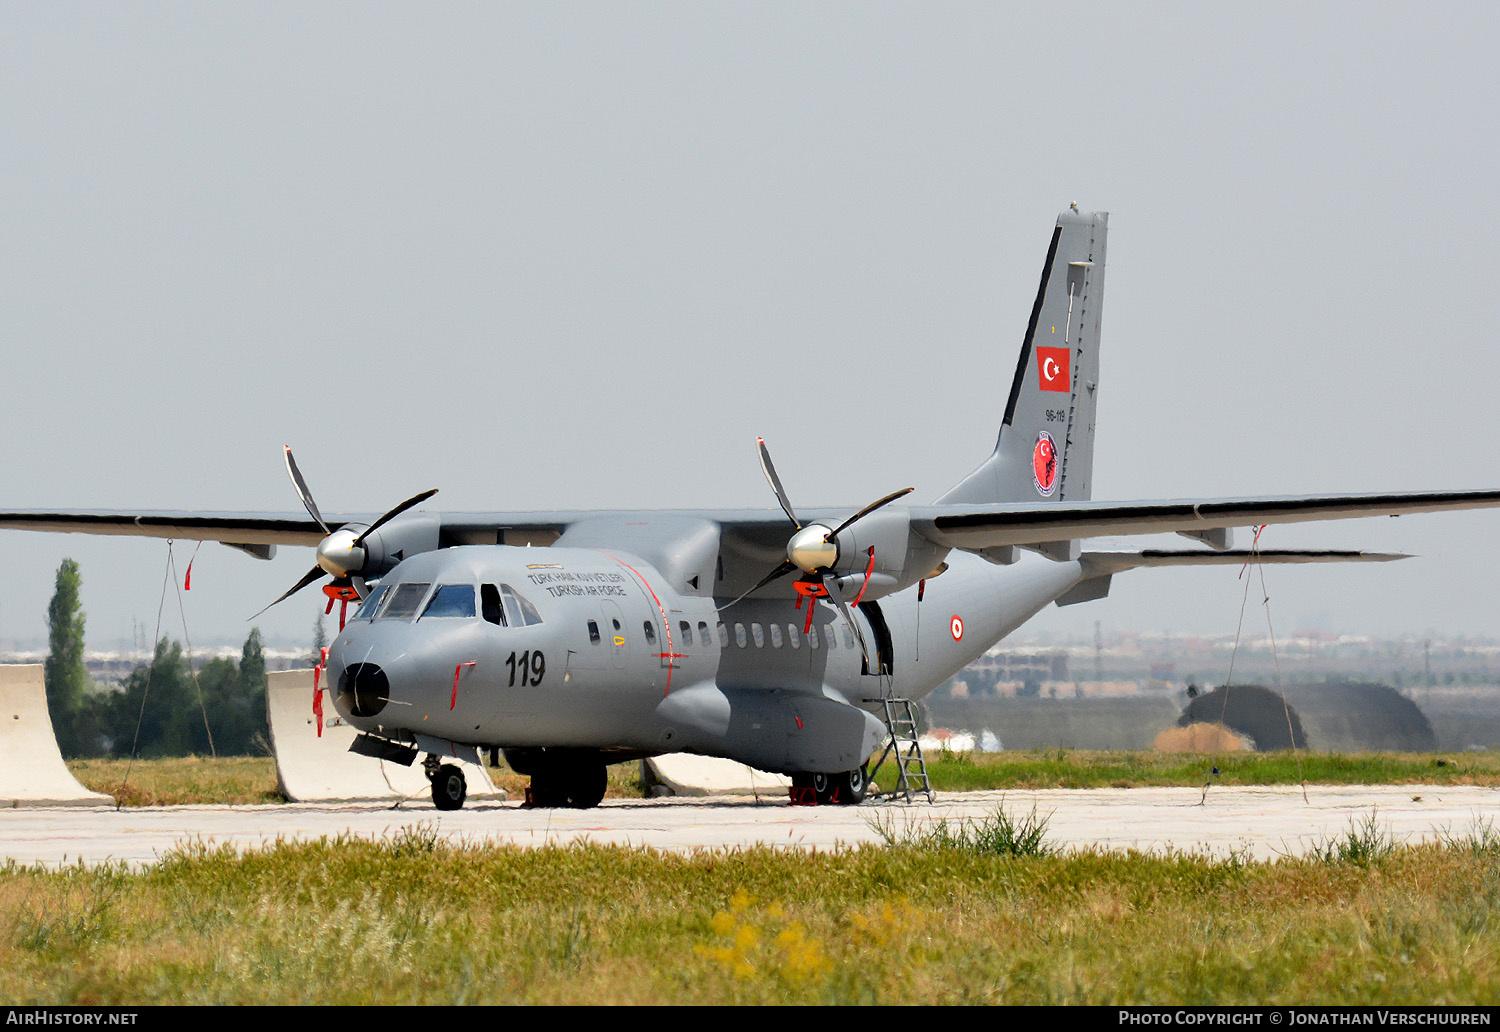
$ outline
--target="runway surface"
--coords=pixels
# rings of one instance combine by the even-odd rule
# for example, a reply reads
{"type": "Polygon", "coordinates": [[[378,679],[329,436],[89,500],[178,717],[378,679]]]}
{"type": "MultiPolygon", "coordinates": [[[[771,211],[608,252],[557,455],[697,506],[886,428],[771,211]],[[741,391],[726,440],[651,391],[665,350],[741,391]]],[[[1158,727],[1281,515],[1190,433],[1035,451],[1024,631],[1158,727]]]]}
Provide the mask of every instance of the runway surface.
{"type": "Polygon", "coordinates": [[[1236,850],[1261,859],[1298,854],[1340,837],[1373,815],[1380,828],[1397,839],[1412,842],[1468,834],[1500,807],[1500,789],[1426,786],[1338,787],[1310,786],[1306,802],[1300,788],[1211,789],[1204,804],[1196,788],[1160,788],[949,793],[933,804],[870,804],[855,807],[792,807],[782,798],[756,800],[749,797],[609,801],[593,810],[525,810],[517,802],[476,804],[456,812],[438,812],[425,799],[392,807],[379,804],[114,808],[23,808],[0,811],[0,860],[48,866],[121,862],[136,866],[153,864],[181,843],[199,841],[253,850],[281,840],[306,840],[345,835],[376,840],[416,826],[457,843],[507,843],[526,848],[583,841],[648,847],[677,852],[762,845],[785,849],[822,850],[882,841],[876,825],[919,826],[930,821],[983,818],[1001,807],[1015,816],[1035,810],[1048,818],[1047,841],[1066,847],[1210,852],[1222,856],[1236,850]]]}

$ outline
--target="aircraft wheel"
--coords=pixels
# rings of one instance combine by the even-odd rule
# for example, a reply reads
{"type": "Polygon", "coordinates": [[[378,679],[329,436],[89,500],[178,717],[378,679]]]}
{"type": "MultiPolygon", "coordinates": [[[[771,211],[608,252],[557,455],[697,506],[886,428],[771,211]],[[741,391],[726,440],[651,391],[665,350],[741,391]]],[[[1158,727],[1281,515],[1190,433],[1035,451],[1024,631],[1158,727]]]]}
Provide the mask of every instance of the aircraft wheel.
{"type": "Polygon", "coordinates": [[[532,805],[545,808],[592,808],[602,802],[607,786],[607,768],[602,764],[587,764],[579,767],[557,766],[537,770],[532,776],[530,792],[532,805]]]}
{"type": "Polygon", "coordinates": [[[843,802],[842,797],[844,793],[840,791],[841,776],[827,773],[817,772],[812,775],[812,787],[815,793],[819,805],[830,805],[843,802]]]}
{"type": "Polygon", "coordinates": [[[577,768],[571,772],[567,806],[583,809],[596,807],[603,800],[607,787],[607,768],[602,764],[577,768]]]}
{"type": "Polygon", "coordinates": [[[539,808],[557,808],[567,805],[565,787],[562,783],[561,772],[554,768],[545,768],[534,771],[531,776],[528,794],[530,805],[539,808]]]}
{"type": "Polygon", "coordinates": [[[869,790],[869,781],[868,772],[865,766],[844,773],[837,778],[840,782],[839,803],[850,805],[857,805],[863,802],[869,790]]]}
{"type": "Polygon", "coordinates": [[[439,767],[431,782],[433,802],[438,810],[459,810],[466,800],[467,789],[465,776],[459,768],[448,763],[439,767]]]}

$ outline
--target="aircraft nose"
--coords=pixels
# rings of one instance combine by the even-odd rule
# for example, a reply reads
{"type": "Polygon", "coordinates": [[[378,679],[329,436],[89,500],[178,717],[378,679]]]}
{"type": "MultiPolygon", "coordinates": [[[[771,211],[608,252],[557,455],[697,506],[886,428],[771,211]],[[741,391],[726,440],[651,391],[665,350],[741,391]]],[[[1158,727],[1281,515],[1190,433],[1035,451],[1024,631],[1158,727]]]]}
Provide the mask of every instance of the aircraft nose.
{"type": "Polygon", "coordinates": [[[337,687],[338,701],[355,717],[373,717],[384,709],[390,697],[390,682],[385,672],[378,664],[366,662],[350,664],[340,675],[337,687]]]}

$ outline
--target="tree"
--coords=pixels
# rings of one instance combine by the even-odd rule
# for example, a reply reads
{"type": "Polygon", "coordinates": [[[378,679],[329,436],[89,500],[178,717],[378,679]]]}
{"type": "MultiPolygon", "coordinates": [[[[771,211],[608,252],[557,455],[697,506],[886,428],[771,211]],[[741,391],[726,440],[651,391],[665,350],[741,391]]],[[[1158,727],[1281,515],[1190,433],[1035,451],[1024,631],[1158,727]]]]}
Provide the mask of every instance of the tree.
{"type": "Polygon", "coordinates": [[[49,654],[44,666],[47,702],[60,749],[66,757],[95,751],[84,726],[92,681],[84,662],[84,639],[85,617],[81,611],[80,596],[81,578],[77,562],[69,558],[63,560],[57,571],[54,594],[48,608],[49,654]]]}
{"type": "Polygon", "coordinates": [[[324,614],[319,613],[315,622],[312,652],[312,662],[314,666],[321,664],[323,648],[327,646],[327,637],[324,625],[324,614]]]}
{"type": "Polygon", "coordinates": [[[123,690],[113,697],[112,744],[114,754],[121,757],[133,755],[145,757],[179,756],[208,752],[207,741],[195,691],[179,644],[164,638],[157,642],[152,663],[135,669],[123,684],[123,690]]]}
{"type": "Polygon", "coordinates": [[[243,693],[247,696],[264,696],[266,669],[261,633],[258,628],[252,628],[243,646],[239,670],[243,693]]]}
{"type": "Polygon", "coordinates": [[[110,746],[116,756],[136,755],[151,757],[209,754],[211,747],[204,720],[212,731],[212,750],[219,756],[265,754],[268,750],[265,692],[266,665],[260,631],[253,628],[244,644],[239,664],[230,659],[213,659],[201,665],[195,683],[180,644],[164,639],[157,643],[152,665],[137,666],[111,701],[110,746]]]}
{"type": "MultiPolygon", "coordinates": [[[[227,755],[249,755],[264,754],[269,751],[266,700],[266,667],[261,634],[258,628],[252,628],[244,644],[235,684],[238,690],[230,706],[232,720],[226,721],[223,731],[224,740],[219,743],[220,753],[227,755]]],[[[221,732],[220,726],[215,724],[216,741],[221,732]]]]}

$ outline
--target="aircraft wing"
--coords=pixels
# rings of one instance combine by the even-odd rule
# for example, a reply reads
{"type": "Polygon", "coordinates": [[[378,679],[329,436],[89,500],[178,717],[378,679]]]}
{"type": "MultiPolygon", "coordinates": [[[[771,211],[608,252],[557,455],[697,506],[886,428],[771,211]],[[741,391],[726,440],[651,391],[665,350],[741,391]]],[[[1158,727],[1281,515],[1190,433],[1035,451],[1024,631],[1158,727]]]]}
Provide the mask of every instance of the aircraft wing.
{"type": "Polygon", "coordinates": [[[946,505],[911,508],[912,529],[940,545],[972,552],[1008,546],[1025,546],[1092,537],[1168,533],[1194,534],[1224,528],[1500,507],[1500,490],[1480,490],[1162,501],[946,505]]]}
{"type": "MultiPolygon", "coordinates": [[[[940,545],[970,551],[1088,538],[1176,532],[1190,534],[1230,527],[1500,507],[1500,490],[1481,490],[1109,503],[1005,503],[920,506],[909,509],[913,531],[940,545]]],[[[264,555],[267,545],[316,546],[325,534],[305,512],[236,512],[200,510],[94,510],[26,509],[0,511],[0,529],[216,541],[264,555]]],[[[789,521],[779,509],[612,512],[565,511],[438,513],[444,544],[547,543],[575,524],[598,519],[622,526],[644,525],[667,517],[713,523],[746,546],[762,546],[768,556],[784,548],[789,521]]],[[[324,516],[330,526],[373,523],[378,513],[329,513],[324,516]]],[[[848,511],[816,509],[805,512],[807,519],[838,520],[848,511]]]]}
{"type": "MultiPolygon", "coordinates": [[[[226,512],[178,510],[47,510],[0,510],[0,529],[218,541],[226,544],[263,546],[281,544],[315,547],[324,538],[324,531],[306,513],[226,512]]],[[[379,515],[329,514],[330,526],[354,521],[369,522],[379,515]]]]}

